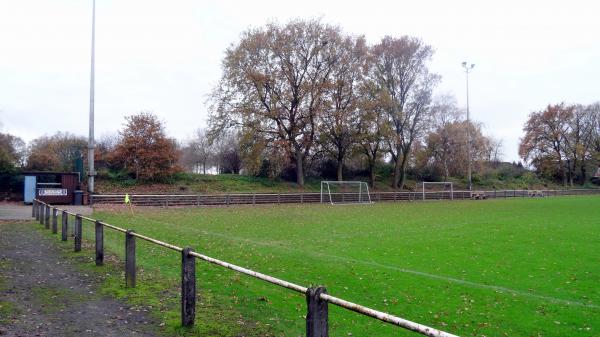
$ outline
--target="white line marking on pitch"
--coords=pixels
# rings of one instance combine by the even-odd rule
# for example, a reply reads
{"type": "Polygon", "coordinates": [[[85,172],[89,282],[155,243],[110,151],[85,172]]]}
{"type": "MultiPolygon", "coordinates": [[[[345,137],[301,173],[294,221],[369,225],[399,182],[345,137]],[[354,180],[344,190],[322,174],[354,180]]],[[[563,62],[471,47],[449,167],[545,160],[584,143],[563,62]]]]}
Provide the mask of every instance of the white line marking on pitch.
{"type": "MultiPolygon", "coordinates": [[[[344,261],[348,261],[367,265],[379,267],[415,275],[449,282],[482,289],[489,289],[498,292],[504,292],[520,296],[539,299],[560,304],[571,305],[600,309],[599,305],[572,300],[568,300],[542,295],[533,294],[523,291],[500,286],[484,284],[465,280],[441,275],[433,274],[405,268],[382,264],[374,261],[367,261],[344,257],[329,254],[308,252],[287,246],[284,248],[288,251],[292,250],[302,254],[344,261]]],[[[266,242],[252,240],[218,233],[209,232],[202,230],[204,234],[220,237],[234,241],[240,241],[265,246],[282,248],[282,245],[273,244],[266,242]]]]}

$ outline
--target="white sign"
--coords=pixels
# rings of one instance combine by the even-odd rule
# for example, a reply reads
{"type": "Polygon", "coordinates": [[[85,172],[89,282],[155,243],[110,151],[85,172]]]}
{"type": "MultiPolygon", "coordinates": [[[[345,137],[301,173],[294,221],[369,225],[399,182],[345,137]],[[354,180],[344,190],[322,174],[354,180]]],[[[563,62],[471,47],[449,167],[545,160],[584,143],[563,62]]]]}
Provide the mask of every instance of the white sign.
{"type": "Polygon", "coordinates": [[[38,195],[41,196],[67,196],[67,189],[53,188],[41,188],[39,189],[38,190],[38,195]]]}

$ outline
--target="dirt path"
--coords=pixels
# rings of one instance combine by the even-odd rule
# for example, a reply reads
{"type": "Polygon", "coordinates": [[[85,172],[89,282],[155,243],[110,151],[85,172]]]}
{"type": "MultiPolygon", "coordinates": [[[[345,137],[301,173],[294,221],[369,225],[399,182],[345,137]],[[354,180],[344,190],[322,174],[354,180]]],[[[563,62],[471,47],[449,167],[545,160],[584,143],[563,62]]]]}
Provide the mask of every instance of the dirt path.
{"type": "Polygon", "coordinates": [[[154,322],[147,314],[117,301],[97,294],[98,282],[97,277],[83,273],[68,259],[61,257],[61,250],[55,243],[34,228],[32,224],[24,222],[0,223],[0,336],[152,336],[156,336],[152,331],[158,328],[158,323],[154,322]]]}

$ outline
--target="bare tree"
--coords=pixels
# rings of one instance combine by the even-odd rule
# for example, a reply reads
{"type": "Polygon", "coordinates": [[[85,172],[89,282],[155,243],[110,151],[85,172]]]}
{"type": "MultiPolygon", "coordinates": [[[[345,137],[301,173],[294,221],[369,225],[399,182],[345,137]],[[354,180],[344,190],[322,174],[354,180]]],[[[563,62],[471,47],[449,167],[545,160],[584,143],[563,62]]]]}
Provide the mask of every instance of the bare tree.
{"type": "Polygon", "coordinates": [[[223,75],[220,82],[211,95],[211,113],[210,124],[213,133],[227,128],[236,127],[243,129],[243,133],[250,132],[260,133],[267,142],[279,141],[289,154],[296,166],[296,180],[299,185],[304,185],[304,166],[314,144],[317,127],[318,114],[322,111],[325,85],[338,59],[338,46],[341,40],[340,28],[322,24],[317,20],[306,21],[294,20],[283,26],[273,23],[261,28],[253,29],[243,33],[241,41],[227,49],[223,65],[223,75]]]}
{"type": "Polygon", "coordinates": [[[194,136],[187,144],[184,148],[184,160],[187,166],[191,167],[194,172],[201,170],[204,175],[207,171],[207,167],[209,167],[214,156],[213,144],[209,138],[208,133],[205,129],[196,129],[194,136]]]}
{"type": "Polygon", "coordinates": [[[428,72],[427,64],[433,54],[433,49],[417,38],[405,36],[398,38],[387,36],[381,42],[372,48],[374,75],[373,79],[384,91],[385,95],[381,103],[385,107],[389,121],[392,126],[393,134],[387,139],[389,152],[395,164],[392,187],[401,189],[404,185],[406,169],[412,146],[416,139],[421,136],[426,129],[429,109],[433,87],[438,83],[439,76],[428,72]]]}
{"type": "Polygon", "coordinates": [[[582,184],[585,182],[587,174],[586,169],[586,163],[592,156],[592,149],[594,142],[595,124],[594,126],[595,118],[592,106],[574,105],[572,118],[569,121],[569,131],[564,142],[567,166],[568,178],[569,183],[572,187],[578,169],[580,170],[579,183],[582,184]]]}
{"type": "Polygon", "coordinates": [[[433,121],[431,124],[432,131],[427,138],[428,151],[435,161],[441,165],[445,182],[450,177],[450,166],[452,159],[460,149],[457,143],[458,140],[452,132],[454,128],[452,126],[461,120],[462,114],[456,103],[456,99],[452,96],[445,95],[437,97],[432,105],[431,114],[433,121]]]}
{"type": "Polygon", "coordinates": [[[337,180],[342,182],[344,161],[349,154],[352,147],[356,144],[359,118],[359,99],[358,90],[361,83],[367,60],[367,47],[363,36],[357,39],[347,36],[338,47],[338,61],[334,66],[329,79],[326,83],[324,94],[324,111],[320,118],[319,129],[320,133],[319,142],[322,147],[336,162],[337,180]]]}
{"type": "Polygon", "coordinates": [[[497,163],[501,162],[504,155],[502,151],[503,145],[503,140],[492,137],[489,137],[489,149],[487,158],[488,162],[493,163],[497,163]]]}
{"type": "Polygon", "coordinates": [[[229,132],[213,142],[215,161],[216,166],[219,173],[232,174],[239,174],[242,167],[242,158],[240,148],[239,135],[234,132],[229,132]]]}
{"type": "Polygon", "coordinates": [[[361,94],[360,107],[361,111],[358,121],[358,135],[357,140],[359,145],[360,151],[366,158],[369,175],[369,183],[372,188],[375,188],[376,173],[376,166],[386,150],[385,145],[385,140],[391,131],[385,110],[381,104],[383,92],[379,87],[372,82],[366,81],[361,88],[361,94]]]}

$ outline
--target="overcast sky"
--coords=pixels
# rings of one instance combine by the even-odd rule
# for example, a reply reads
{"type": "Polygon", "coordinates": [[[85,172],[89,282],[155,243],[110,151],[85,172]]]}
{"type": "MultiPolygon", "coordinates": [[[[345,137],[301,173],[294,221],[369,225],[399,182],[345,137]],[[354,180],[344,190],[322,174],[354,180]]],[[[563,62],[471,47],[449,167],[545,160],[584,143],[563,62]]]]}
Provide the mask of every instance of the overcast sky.
{"type": "MultiPolygon", "coordinates": [[[[470,99],[472,118],[484,123],[488,134],[503,140],[503,152],[506,160],[518,160],[517,148],[522,126],[530,112],[542,109],[549,103],[590,103],[600,100],[600,5],[595,1],[374,1],[289,1],[96,0],[96,136],[114,133],[123,126],[124,116],[144,110],[153,111],[165,122],[168,134],[181,140],[191,136],[194,130],[206,124],[206,95],[221,76],[220,62],[228,45],[238,40],[241,31],[275,20],[284,23],[291,19],[320,17],[323,22],[340,25],[346,32],[357,35],[364,34],[370,43],[375,43],[385,35],[410,35],[419,37],[436,49],[431,68],[443,77],[437,92],[455,95],[460,106],[465,107],[465,75],[461,66],[463,59],[476,65],[470,77],[470,99]]],[[[92,0],[0,0],[0,129],[28,140],[63,130],[87,137],[88,118],[91,21],[92,0]]]]}

